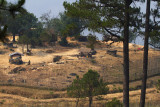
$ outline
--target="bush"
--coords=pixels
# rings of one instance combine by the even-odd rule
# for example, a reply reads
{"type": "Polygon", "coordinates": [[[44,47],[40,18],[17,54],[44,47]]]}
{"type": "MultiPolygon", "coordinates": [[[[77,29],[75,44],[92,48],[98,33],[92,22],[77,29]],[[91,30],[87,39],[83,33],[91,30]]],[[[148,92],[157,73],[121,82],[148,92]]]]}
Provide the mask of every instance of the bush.
{"type": "Polygon", "coordinates": [[[160,90],[160,79],[159,79],[156,87],[157,87],[158,90],[160,90]]]}
{"type": "Polygon", "coordinates": [[[87,42],[88,40],[86,36],[78,36],[77,39],[79,42],[87,42]]]}
{"type": "Polygon", "coordinates": [[[97,96],[96,99],[99,100],[103,100],[105,99],[101,96],[97,96]]]}
{"type": "Polygon", "coordinates": [[[68,44],[68,40],[67,42],[66,37],[62,37],[61,41],[58,43],[62,46],[67,46],[68,44]]]}
{"type": "Polygon", "coordinates": [[[97,63],[96,60],[92,59],[90,60],[92,64],[96,64],[97,63]]]}
{"type": "Polygon", "coordinates": [[[106,103],[106,107],[123,107],[123,104],[118,100],[116,99],[118,98],[113,98],[112,101],[110,101],[106,103]]]}

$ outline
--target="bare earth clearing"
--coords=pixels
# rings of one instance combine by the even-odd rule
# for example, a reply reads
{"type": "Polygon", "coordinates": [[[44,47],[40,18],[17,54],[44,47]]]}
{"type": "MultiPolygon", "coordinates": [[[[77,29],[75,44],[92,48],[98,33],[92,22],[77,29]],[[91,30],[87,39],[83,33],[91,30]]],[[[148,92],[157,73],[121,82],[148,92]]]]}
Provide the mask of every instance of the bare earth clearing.
{"type": "MultiPolygon", "coordinates": [[[[92,56],[94,58],[78,58],[79,51],[80,47],[85,47],[85,43],[81,43],[79,47],[75,48],[67,47],[55,46],[51,48],[46,48],[32,49],[32,56],[23,55],[22,59],[26,64],[18,65],[9,64],[9,54],[13,52],[8,48],[1,45],[0,48],[0,84],[2,85],[0,88],[1,93],[0,98],[6,102],[3,104],[10,104],[16,101],[22,105],[21,101],[25,104],[40,103],[38,102],[48,103],[52,102],[57,105],[60,102],[69,102],[73,103],[76,99],[67,98],[66,91],[61,91],[66,89],[70,85],[77,74],[81,77],[89,70],[87,69],[92,69],[98,71],[103,79],[110,84],[109,86],[111,92],[117,92],[123,89],[122,85],[123,75],[123,55],[122,42],[118,43],[114,43],[111,48],[107,48],[105,44],[97,45],[96,48],[97,54],[92,56]],[[117,50],[117,57],[107,54],[105,51],[111,49],[117,50]],[[33,93],[30,91],[24,91],[27,90],[32,90],[32,88],[40,89],[44,91],[40,94],[41,93],[33,93]],[[63,57],[59,62],[53,62],[53,58],[58,55],[63,57]],[[17,66],[19,71],[15,73],[12,72],[17,66]],[[22,91],[21,94],[16,93],[17,90],[22,91]],[[47,53],[47,50],[52,50],[52,53],[47,53]],[[30,59],[31,65],[26,65],[30,59]],[[18,87],[20,88],[14,88],[14,86],[18,87]],[[10,85],[7,88],[6,85],[10,85]],[[52,90],[54,94],[52,96],[52,90]],[[57,99],[51,99],[55,97],[57,99]],[[42,100],[36,100],[40,98],[42,100]],[[28,89],[23,89],[23,87],[26,88],[28,89]],[[44,90],[49,89],[46,91],[44,90]]],[[[155,88],[155,82],[160,78],[159,73],[160,75],[160,70],[159,66],[160,62],[160,51],[151,49],[149,51],[149,78],[147,82],[149,89],[148,88],[147,100],[148,102],[152,101],[159,101],[160,97],[155,88]]],[[[130,86],[131,90],[139,89],[141,85],[142,62],[143,51],[141,50],[142,46],[130,44],[130,78],[131,82],[130,86]]],[[[133,103],[139,101],[140,91],[132,91],[130,95],[133,103]]],[[[115,94],[108,94],[103,97],[105,102],[112,98],[116,97],[122,100],[122,93],[115,94]]],[[[16,52],[21,52],[22,48],[19,45],[18,48],[12,48],[16,52]]],[[[32,92],[36,92],[35,90],[32,92]]],[[[99,104],[97,100],[97,104],[99,104]]]]}

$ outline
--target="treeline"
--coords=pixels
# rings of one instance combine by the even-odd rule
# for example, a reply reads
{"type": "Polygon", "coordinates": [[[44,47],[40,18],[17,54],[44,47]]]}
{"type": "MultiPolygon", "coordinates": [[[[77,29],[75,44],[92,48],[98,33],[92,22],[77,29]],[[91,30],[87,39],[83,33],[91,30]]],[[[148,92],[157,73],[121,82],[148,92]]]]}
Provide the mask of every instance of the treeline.
{"type": "Polygon", "coordinates": [[[7,25],[7,32],[8,34],[13,35],[13,42],[17,42],[24,45],[29,45],[29,44],[33,47],[37,46],[52,45],[56,42],[58,37],[60,37],[61,38],[60,45],[65,46],[69,45],[68,44],[67,39],[66,41],[67,36],[73,36],[77,37],[81,34],[80,33],[86,28],[82,26],[84,25],[78,17],[77,18],[73,18],[69,17],[64,13],[59,13],[59,16],[57,17],[51,17],[50,12],[44,14],[43,13],[39,20],[33,13],[27,12],[15,14],[13,18],[9,12],[3,12],[2,10],[1,15],[3,16],[1,22],[2,25],[7,25]],[[15,41],[15,35],[18,35],[19,37],[18,41],[15,41]]]}

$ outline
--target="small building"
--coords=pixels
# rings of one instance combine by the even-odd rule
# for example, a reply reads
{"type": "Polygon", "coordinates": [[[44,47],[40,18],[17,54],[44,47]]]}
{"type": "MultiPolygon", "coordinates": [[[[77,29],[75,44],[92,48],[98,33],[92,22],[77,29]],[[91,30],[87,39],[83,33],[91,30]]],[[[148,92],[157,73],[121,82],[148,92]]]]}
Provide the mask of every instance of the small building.
{"type": "Polygon", "coordinates": [[[91,50],[92,49],[86,48],[82,47],[84,48],[80,48],[79,51],[80,52],[79,55],[81,57],[86,57],[91,58],[92,57],[91,50]]]}
{"type": "Polygon", "coordinates": [[[25,55],[22,54],[17,52],[13,52],[15,53],[9,54],[10,59],[9,57],[9,63],[14,64],[19,64],[17,65],[22,64],[23,64],[22,57],[23,56],[25,55]]]}

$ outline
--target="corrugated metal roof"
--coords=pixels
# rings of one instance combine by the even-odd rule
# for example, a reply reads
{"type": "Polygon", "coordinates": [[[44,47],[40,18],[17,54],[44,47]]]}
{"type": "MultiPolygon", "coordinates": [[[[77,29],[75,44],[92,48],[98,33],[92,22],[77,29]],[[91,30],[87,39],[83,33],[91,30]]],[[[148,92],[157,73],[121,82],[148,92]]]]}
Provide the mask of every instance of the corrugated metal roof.
{"type": "Polygon", "coordinates": [[[14,53],[9,54],[9,56],[18,55],[24,56],[25,55],[18,52],[14,52],[14,53]]]}

